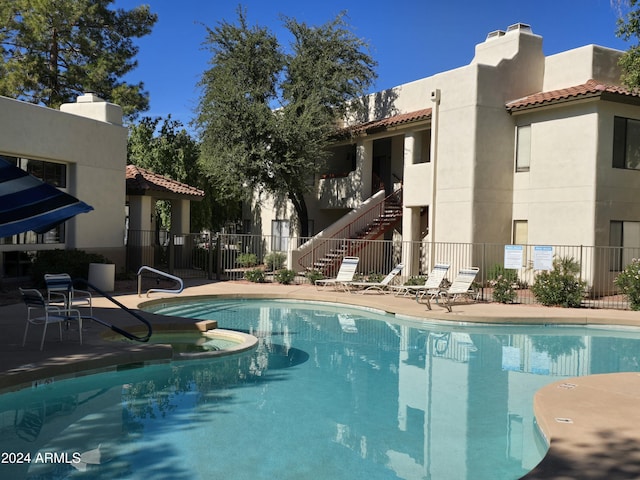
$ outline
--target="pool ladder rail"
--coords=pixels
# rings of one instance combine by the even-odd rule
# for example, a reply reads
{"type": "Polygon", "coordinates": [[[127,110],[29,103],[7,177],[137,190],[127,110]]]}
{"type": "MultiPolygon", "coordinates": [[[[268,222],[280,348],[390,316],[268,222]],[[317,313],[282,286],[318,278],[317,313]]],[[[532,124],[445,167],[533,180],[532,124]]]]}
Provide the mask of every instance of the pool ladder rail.
{"type": "Polygon", "coordinates": [[[176,282],[180,286],[176,289],[168,289],[152,288],[146,291],[146,295],[148,298],[150,293],[157,292],[178,294],[182,292],[184,288],[184,284],[182,279],[178,277],[156,269],[148,266],[141,266],[137,273],[138,283],[138,296],[141,297],[141,287],[142,277],[141,275],[143,271],[148,271],[156,274],[170,279],[176,282]]]}
{"type": "Polygon", "coordinates": [[[138,335],[134,333],[126,331],[119,327],[92,315],[90,316],[82,316],[83,319],[90,319],[131,340],[143,343],[148,342],[152,334],[152,326],[143,316],[121,303],[110,295],[94,285],[83,279],[75,279],[73,283],[78,283],[97,292],[99,294],[119,307],[125,312],[140,322],[144,324],[147,330],[145,335],[138,335]]]}

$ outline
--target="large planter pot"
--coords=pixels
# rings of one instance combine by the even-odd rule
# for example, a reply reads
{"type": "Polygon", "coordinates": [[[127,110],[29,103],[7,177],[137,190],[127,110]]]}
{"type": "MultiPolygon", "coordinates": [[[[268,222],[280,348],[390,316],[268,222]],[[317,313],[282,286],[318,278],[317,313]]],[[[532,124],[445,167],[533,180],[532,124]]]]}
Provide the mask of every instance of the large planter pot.
{"type": "Polygon", "coordinates": [[[110,264],[90,263],[89,270],[88,280],[90,284],[103,291],[108,292],[114,291],[115,275],[115,264],[110,264]]]}

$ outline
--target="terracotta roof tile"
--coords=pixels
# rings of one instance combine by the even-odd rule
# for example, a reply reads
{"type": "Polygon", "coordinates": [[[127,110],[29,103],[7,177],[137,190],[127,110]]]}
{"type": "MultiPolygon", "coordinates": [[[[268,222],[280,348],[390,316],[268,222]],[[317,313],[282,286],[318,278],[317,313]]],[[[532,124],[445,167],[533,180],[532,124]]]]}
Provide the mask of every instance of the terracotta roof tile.
{"type": "Polygon", "coordinates": [[[592,79],[583,84],[561,89],[533,94],[513,101],[506,104],[506,108],[510,112],[525,110],[546,105],[569,101],[595,97],[600,97],[604,94],[610,94],[619,95],[625,97],[639,97],[638,93],[617,85],[606,85],[592,79]]]}
{"type": "Polygon", "coordinates": [[[431,117],[432,111],[431,107],[411,112],[396,115],[382,119],[376,120],[355,125],[341,129],[339,133],[344,134],[348,133],[355,134],[362,134],[371,133],[404,124],[427,119],[431,117]]]}
{"type": "Polygon", "coordinates": [[[144,194],[149,191],[156,192],[162,192],[188,196],[195,197],[204,197],[204,191],[161,175],[156,174],[150,171],[134,165],[127,165],[126,170],[126,187],[127,193],[134,194],[144,194]]]}

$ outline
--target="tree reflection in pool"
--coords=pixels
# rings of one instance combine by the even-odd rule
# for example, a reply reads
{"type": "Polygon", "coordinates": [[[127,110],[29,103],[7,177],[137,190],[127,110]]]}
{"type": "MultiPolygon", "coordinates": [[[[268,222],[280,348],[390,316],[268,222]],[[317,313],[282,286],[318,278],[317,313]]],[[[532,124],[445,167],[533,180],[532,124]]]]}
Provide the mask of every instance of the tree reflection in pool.
{"type": "Polygon", "coordinates": [[[468,326],[414,321],[347,307],[295,302],[233,300],[167,306],[159,312],[217,320],[221,328],[244,331],[260,338],[256,349],[236,355],[131,368],[55,382],[0,396],[0,408],[3,420],[2,451],[65,454],[79,462],[0,464],[1,478],[101,478],[350,479],[516,479],[535,466],[546,450],[536,433],[531,401],[536,390],[547,383],[574,376],[623,370],[638,371],[639,333],[631,331],[562,327],[468,326]]]}

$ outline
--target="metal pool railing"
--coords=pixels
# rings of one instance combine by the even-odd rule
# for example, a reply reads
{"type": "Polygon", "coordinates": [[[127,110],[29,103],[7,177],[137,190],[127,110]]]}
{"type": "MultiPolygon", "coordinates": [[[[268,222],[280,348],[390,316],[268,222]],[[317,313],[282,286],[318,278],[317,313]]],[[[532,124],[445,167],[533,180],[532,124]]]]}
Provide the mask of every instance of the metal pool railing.
{"type": "Polygon", "coordinates": [[[156,274],[170,279],[176,282],[180,286],[176,289],[170,289],[152,288],[146,291],[146,296],[148,297],[150,293],[156,292],[171,293],[178,294],[182,292],[184,288],[184,284],[182,279],[178,277],[148,266],[141,266],[137,273],[138,283],[138,296],[141,296],[142,272],[147,271],[151,272],[156,274]]]}

